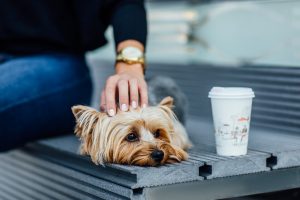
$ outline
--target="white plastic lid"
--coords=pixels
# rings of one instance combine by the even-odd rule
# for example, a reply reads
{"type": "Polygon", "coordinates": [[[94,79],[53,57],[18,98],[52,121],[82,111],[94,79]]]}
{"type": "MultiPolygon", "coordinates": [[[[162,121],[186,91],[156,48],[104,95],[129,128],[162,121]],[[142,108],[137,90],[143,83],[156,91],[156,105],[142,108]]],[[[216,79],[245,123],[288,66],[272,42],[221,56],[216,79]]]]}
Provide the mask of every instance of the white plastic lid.
{"type": "Polygon", "coordinates": [[[213,87],[210,91],[208,97],[211,98],[254,98],[255,96],[253,91],[251,88],[241,87],[213,87]]]}

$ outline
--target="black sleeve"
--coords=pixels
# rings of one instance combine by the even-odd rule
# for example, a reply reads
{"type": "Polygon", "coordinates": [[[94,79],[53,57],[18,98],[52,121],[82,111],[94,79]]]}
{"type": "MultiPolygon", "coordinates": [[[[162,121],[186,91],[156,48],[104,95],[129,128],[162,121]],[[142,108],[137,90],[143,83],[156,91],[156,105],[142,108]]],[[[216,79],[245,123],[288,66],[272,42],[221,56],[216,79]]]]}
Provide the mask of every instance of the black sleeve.
{"type": "Polygon", "coordinates": [[[144,0],[119,0],[115,5],[112,15],[111,21],[112,27],[113,25],[115,44],[116,46],[121,42],[125,40],[130,39],[136,40],[140,42],[145,46],[147,37],[147,20],[145,8],[144,4],[144,0]]]}

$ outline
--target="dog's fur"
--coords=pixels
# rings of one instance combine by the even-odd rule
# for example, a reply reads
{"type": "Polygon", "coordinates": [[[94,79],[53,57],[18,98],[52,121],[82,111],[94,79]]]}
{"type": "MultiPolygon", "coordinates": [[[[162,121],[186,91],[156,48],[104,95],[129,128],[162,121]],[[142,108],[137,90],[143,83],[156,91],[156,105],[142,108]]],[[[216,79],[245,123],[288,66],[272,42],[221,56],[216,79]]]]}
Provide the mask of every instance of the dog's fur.
{"type": "Polygon", "coordinates": [[[75,130],[76,135],[81,138],[81,148],[80,153],[90,155],[92,160],[96,164],[113,163],[134,165],[147,166],[154,166],[159,164],[179,162],[188,158],[188,154],[184,150],[188,149],[191,144],[184,128],[177,119],[171,108],[173,104],[173,98],[167,97],[161,101],[159,105],[123,112],[119,110],[115,116],[109,117],[106,113],[98,111],[90,107],[78,105],[71,108],[76,119],[77,124],[75,130]],[[155,150],[161,150],[164,154],[163,158],[159,163],[150,157],[151,153],[155,150]],[[128,141],[127,136],[134,133],[138,139],[135,141],[128,141]]]}

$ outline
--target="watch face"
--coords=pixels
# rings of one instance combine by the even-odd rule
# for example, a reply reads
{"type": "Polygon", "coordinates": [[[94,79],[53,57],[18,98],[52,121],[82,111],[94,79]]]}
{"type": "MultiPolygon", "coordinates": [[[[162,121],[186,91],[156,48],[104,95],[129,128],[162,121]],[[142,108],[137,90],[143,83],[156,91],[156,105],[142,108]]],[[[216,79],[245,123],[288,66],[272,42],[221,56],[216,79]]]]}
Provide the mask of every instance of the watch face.
{"type": "Polygon", "coordinates": [[[122,53],[125,58],[130,59],[136,59],[142,57],[142,53],[141,50],[137,49],[139,48],[131,47],[127,47],[123,49],[122,53]]]}

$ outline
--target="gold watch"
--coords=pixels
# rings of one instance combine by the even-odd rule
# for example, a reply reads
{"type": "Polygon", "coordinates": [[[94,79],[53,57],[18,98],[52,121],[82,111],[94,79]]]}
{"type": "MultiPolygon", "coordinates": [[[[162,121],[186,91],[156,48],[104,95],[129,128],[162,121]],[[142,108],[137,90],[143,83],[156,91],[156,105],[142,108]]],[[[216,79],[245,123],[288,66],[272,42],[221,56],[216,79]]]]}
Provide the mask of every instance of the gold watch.
{"type": "Polygon", "coordinates": [[[123,62],[127,64],[135,64],[139,63],[142,65],[144,73],[145,71],[145,56],[143,52],[138,48],[131,46],[129,46],[122,49],[122,50],[118,52],[116,58],[116,62],[123,62]]]}

